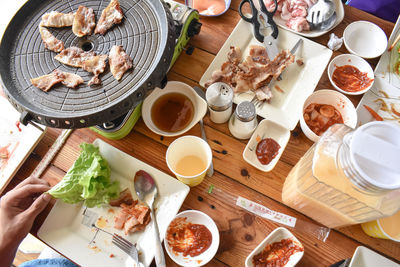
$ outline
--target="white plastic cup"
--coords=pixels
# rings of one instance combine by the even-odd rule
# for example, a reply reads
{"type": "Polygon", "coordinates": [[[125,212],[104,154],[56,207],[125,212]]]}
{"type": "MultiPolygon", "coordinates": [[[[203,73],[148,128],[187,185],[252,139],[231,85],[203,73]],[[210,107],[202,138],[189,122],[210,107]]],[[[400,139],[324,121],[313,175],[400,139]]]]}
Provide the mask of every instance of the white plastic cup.
{"type": "Polygon", "coordinates": [[[196,136],[192,136],[188,135],[179,138],[172,142],[169,146],[166,153],[166,161],[169,168],[175,175],[177,179],[186,184],[190,186],[196,186],[202,182],[206,174],[206,172],[210,166],[212,161],[212,151],[210,147],[207,142],[200,138],[196,136]],[[206,165],[205,169],[198,173],[194,175],[190,176],[185,176],[180,174],[176,171],[176,167],[179,161],[186,156],[196,156],[203,160],[206,165]]]}

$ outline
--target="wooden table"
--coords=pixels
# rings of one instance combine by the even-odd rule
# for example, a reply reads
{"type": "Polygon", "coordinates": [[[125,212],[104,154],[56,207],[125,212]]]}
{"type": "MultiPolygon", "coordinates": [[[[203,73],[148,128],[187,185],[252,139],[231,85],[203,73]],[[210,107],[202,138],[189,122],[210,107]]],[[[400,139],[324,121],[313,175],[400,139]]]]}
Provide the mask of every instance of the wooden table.
{"type": "MultiPolygon", "coordinates": [[[[278,224],[253,215],[235,206],[234,197],[241,196],[259,203],[269,208],[308,221],[312,221],[300,213],[281,204],[281,190],[285,179],[291,169],[312,144],[305,136],[298,125],[291,133],[291,138],[281,158],[273,171],[266,173],[259,171],[245,162],[241,156],[247,141],[240,141],[232,137],[226,124],[219,125],[212,123],[207,115],[204,120],[206,133],[213,151],[213,159],[215,170],[214,176],[206,179],[201,185],[192,188],[181,209],[199,209],[211,216],[217,224],[221,235],[220,250],[208,266],[243,266],[246,257],[278,224]],[[207,191],[214,184],[214,190],[210,195],[207,191]]],[[[371,238],[364,233],[358,224],[332,231],[325,243],[308,234],[295,230],[291,230],[305,246],[305,255],[297,266],[328,266],[342,259],[351,258],[357,246],[366,246],[396,261],[400,261],[400,244],[392,241],[371,238]]],[[[192,39],[190,43],[195,49],[192,55],[182,54],[169,73],[169,80],[179,80],[191,85],[197,85],[201,77],[239,20],[238,7],[240,0],[233,0],[230,9],[223,16],[211,18],[202,18],[203,25],[200,34],[192,39]]],[[[122,140],[114,141],[104,140],[117,148],[173,176],[165,161],[166,148],[175,138],[165,138],[150,131],[140,119],[131,133],[122,140]]],[[[92,142],[97,138],[105,139],[87,128],[74,131],[42,177],[54,185],[62,178],[79,154],[79,144],[83,142],[92,142]]],[[[48,129],[46,135],[8,186],[8,190],[30,175],[61,131],[57,129],[48,129]]],[[[394,24],[345,5],[345,18],[341,24],[332,31],[337,35],[342,37],[344,29],[349,23],[359,20],[368,20],[380,26],[389,37],[394,24]]],[[[316,89],[332,88],[325,71],[316,89]]],[[[37,231],[50,209],[50,207],[35,221],[33,233],[37,231]]],[[[312,40],[326,46],[329,37],[328,34],[312,40]]],[[[200,136],[200,129],[197,125],[186,134],[200,136]]],[[[334,52],[333,56],[347,52],[344,46],[338,51],[334,52]]],[[[357,104],[361,97],[351,97],[352,101],[357,104]]],[[[374,67],[379,59],[368,60],[374,67]]],[[[167,256],[168,266],[175,266],[167,256]]]]}

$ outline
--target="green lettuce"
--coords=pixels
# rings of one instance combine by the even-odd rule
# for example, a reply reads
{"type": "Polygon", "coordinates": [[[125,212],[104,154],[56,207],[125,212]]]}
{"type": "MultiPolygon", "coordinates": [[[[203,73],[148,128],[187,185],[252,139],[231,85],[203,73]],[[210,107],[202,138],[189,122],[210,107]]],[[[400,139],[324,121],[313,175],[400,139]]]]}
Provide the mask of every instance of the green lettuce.
{"type": "Polygon", "coordinates": [[[111,182],[110,177],[110,168],[106,160],[100,155],[99,148],[91,144],[84,143],[80,145],[81,153],[78,158],[61,181],[51,189],[48,193],[55,197],[63,200],[64,202],[72,204],[84,201],[84,204],[88,207],[92,207],[107,203],[112,199],[119,197],[119,182],[111,182]]]}

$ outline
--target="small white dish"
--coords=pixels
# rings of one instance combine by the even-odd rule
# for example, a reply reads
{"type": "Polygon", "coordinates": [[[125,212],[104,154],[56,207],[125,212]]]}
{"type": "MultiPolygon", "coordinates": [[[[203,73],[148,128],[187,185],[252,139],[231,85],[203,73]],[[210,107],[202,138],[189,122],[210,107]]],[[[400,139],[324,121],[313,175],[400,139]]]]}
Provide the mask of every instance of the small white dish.
{"type": "Polygon", "coordinates": [[[385,33],[380,27],[373,23],[366,21],[357,21],[348,25],[345,29],[343,34],[345,46],[350,53],[357,55],[363,58],[375,58],[383,54],[387,47],[388,42],[387,37],[385,33]]]}
{"type": "Polygon", "coordinates": [[[185,257],[180,253],[174,253],[170,247],[167,240],[167,233],[169,226],[168,224],[167,230],[164,235],[165,240],[164,243],[165,248],[170,258],[176,263],[181,266],[190,267],[198,266],[202,266],[208,263],[215,255],[218,249],[220,240],[219,231],[214,221],[206,214],[200,211],[194,210],[188,210],[180,213],[176,215],[174,219],[186,217],[188,222],[205,225],[212,234],[212,242],[210,247],[205,251],[201,254],[195,257],[185,256],[185,257]]]}
{"type": "Polygon", "coordinates": [[[243,152],[243,156],[244,160],[256,168],[262,171],[267,172],[271,171],[275,166],[279,160],[290,138],[290,131],[282,126],[270,120],[264,119],[260,123],[252,135],[243,152]],[[275,140],[280,146],[279,152],[276,156],[270,163],[265,165],[261,164],[256,155],[256,150],[258,142],[265,138],[271,138],[275,140]]]}
{"type": "MultiPolygon", "coordinates": [[[[252,260],[254,256],[262,251],[266,246],[268,244],[281,241],[283,239],[291,239],[298,245],[302,247],[304,246],[300,243],[300,242],[290,231],[283,227],[278,227],[267,236],[250,254],[246,259],[245,264],[246,267],[254,267],[253,262],[252,260]]],[[[304,255],[304,251],[300,251],[302,252],[297,252],[290,256],[289,260],[284,267],[291,267],[296,265],[304,255]]]]}
{"type": "Polygon", "coordinates": [[[327,73],[328,71],[328,76],[331,83],[334,88],[340,92],[344,94],[353,95],[358,95],[362,94],[366,92],[372,87],[373,83],[373,82],[366,88],[362,90],[355,92],[349,92],[342,89],[336,85],[332,79],[332,75],[337,66],[351,65],[357,68],[362,72],[366,72],[368,77],[371,79],[374,79],[374,73],[372,68],[368,62],[360,57],[356,55],[348,54],[343,54],[336,57],[329,63],[327,73]]]}
{"type": "Polygon", "coordinates": [[[149,129],[155,133],[164,136],[177,136],[182,134],[188,131],[204,117],[207,111],[207,104],[205,100],[198,95],[194,89],[190,86],[182,82],[176,81],[169,81],[164,89],[156,88],[153,91],[143,102],[142,111],[142,115],[144,122],[149,129]],[[164,95],[169,93],[180,93],[186,95],[190,99],[193,104],[194,108],[194,114],[192,120],[185,128],[180,131],[176,132],[166,132],[161,130],[156,126],[152,120],[151,114],[151,110],[153,105],[157,99],[164,95]]]}
{"type": "MultiPolygon", "coordinates": [[[[199,15],[207,17],[214,17],[219,16],[223,14],[229,9],[231,2],[231,0],[225,0],[225,8],[221,13],[215,14],[208,14],[204,12],[200,13],[199,11],[199,15]]],[[[185,0],[185,5],[190,6],[188,7],[194,8],[194,5],[193,0],[185,0]]],[[[203,0],[197,0],[200,2],[205,1],[203,0]]]]}
{"type": "Polygon", "coordinates": [[[377,267],[375,266],[384,267],[398,267],[399,265],[394,262],[375,252],[367,248],[362,246],[358,246],[353,256],[349,265],[349,267],[377,267]]]}
{"type": "Polygon", "coordinates": [[[304,111],[308,105],[312,103],[321,104],[328,104],[333,106],[339,111],[343,118],[344,124],[352,128],[355,128],[357,123],[357,113],[355,108],[352,102],[344,95],[336,91],[329,89],[325,89],[321,90],[318,90],[308,97],[304,103],[302,111],[302,115],[300,118],[300,125],[303,132],[311,141],[316,142],[319,140],[319,136],[317,135],[309,128],[304,119],[304,111]]]}

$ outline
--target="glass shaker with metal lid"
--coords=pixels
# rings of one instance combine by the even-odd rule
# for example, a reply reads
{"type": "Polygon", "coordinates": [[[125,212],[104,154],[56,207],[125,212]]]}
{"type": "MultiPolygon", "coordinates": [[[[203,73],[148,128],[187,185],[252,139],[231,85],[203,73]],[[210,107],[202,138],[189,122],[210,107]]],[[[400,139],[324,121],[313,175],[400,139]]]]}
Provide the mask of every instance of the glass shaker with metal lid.
{"type": "Polygon", "coordinates": [[[370,122],[354,130],[342,124],[335,124],[328,129],[291,170],[283,186],[282,199],[285,204],[303,213],[328,227],[332,228],[361,223],[392,215],[400,209],[400,166],[399,162],[400,148],[400,127],[393,123],[385,122],[370,122]]]}
{"type": "Polygon", "coordinates": [[[235,112],[232,115],[229,121],[229,130],[233,136],[239,139],[246,139],[250,138],[252,134],[257,127],[258,123],[256,116],[256,110],[254,104],[248,101],[244,101],[237,105],[235,112]]]}
{"type": "Polygon", "coordinates": [[[207,88],[206,95],[206,100],[209,108],[210,114],[210,119],[215,123],[224,123],[228,121],[231,115],[232,111],[233,90],[230,86],[225,83],[218,82],[212,84],[207,88]]]}

